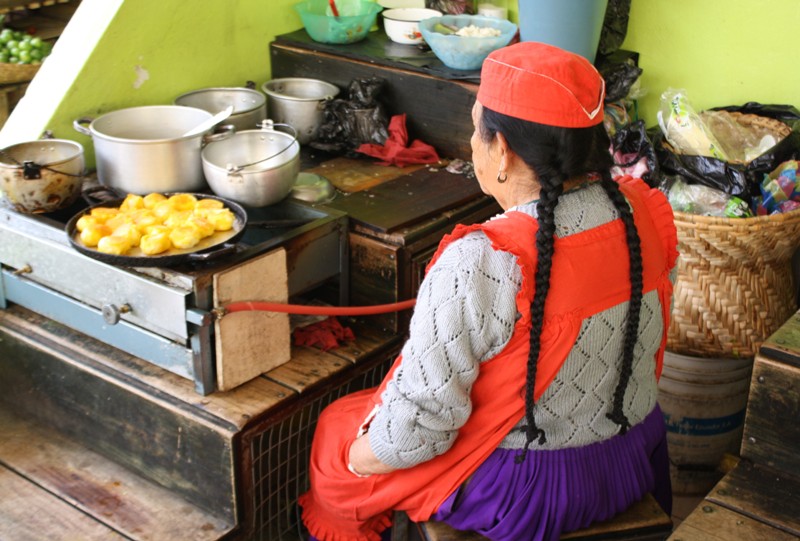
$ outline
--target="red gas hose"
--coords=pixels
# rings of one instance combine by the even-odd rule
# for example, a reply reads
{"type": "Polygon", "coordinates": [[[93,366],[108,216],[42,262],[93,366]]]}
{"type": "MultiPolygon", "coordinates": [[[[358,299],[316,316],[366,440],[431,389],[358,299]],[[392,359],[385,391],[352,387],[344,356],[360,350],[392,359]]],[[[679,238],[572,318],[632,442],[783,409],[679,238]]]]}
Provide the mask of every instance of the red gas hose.
{"type": "Polygon", "coordinates": [[[411,299],[402,302],[368,306],[357,306],[343,307],[298,305],[268,302],[252,301],[235,302],[225,306],[223,309],[225,313],[248,311],[267,311],[294,314],[311,315],[342,316],[355,316],[381,314],[411,309],[415,305],[416,299],[411,299]]]}

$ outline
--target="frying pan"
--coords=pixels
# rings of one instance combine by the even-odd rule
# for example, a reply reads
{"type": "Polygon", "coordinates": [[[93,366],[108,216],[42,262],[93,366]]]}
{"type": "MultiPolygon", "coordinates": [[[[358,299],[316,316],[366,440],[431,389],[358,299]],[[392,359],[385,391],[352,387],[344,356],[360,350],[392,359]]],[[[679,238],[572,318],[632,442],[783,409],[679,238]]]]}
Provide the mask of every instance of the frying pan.
{"type": "MultiPolygon", "coordinates": [[[[162,254],[149,256],[145,255],[117,255],[107,254],[86,246],[79,239],[79,233],[76,226],[79,219],[84,215],[90,213],[92,209],[99,207],[119,207],[125,198],[110,200],[89,207],[73,216],[66,224],[65,230],[70,243],[78,252],[93,258],[114,265],[134,267],[170,267],[188,263],[197,263],[215,260],[236,250],[236,243],[244,233],[247,222],[247,214],[244,208],[239,204],[224,198],[212,195],[193,193],[197,199],[213,199],[221,201],[235,215],[233,229],[223,232],[218,232],[211,236],[201,240],[200,244],[189,250],[178,250],[174,248],[162,254]]],[[[186,192],[164,193],[168,197],[177,193],[188,193],[186,192]]]]}

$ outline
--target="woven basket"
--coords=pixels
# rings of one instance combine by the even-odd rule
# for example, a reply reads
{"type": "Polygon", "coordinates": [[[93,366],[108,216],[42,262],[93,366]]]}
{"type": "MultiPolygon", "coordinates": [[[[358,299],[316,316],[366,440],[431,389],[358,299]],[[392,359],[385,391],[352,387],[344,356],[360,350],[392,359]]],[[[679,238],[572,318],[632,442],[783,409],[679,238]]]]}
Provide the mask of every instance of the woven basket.
{"type": "Polygon", "coordinates": [[[0,63],[0,84],[10,84],[14,83],[27,82],[31,81],[38,71],[40,67],[40,64],[22,64],[0,63]]]}
{"type": "Polygon", "coordinates": [[[755,356],[761,344],[787,320],[797,309],[791,259],[800,241],[800,209],[789,213],[749,218],[721,218],[674,212],[678,236],[678,274],[674,292],[674,301],[666,348],[676,353],[693,356],[731,358],[755,356]]]}

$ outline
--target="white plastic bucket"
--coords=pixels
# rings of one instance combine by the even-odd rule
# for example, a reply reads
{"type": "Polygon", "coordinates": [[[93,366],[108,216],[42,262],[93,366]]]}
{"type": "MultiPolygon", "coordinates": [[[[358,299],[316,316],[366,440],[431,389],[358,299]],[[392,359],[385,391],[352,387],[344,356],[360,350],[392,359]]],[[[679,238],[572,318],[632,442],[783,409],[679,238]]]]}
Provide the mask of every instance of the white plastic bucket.
{"type": "Polygon", "coordinates": [[[658,400],[666,422],[673,488],[674,493],[693,494],[707,493],[722,476],[717,470],[724,453],[738,454],[740,446],[753,363],[753,359],[726,359],[690,357],[665,351],[664,365],[658,388],[658,400]]]}
{"type": "Polygon", "coordinates": [[[520,0],[519,5],[519,20],[520,40],[525,41],[534,41],[547,43],[583,56],[591,62],[594,62],[600,39],[608,0],[520,0]]]}

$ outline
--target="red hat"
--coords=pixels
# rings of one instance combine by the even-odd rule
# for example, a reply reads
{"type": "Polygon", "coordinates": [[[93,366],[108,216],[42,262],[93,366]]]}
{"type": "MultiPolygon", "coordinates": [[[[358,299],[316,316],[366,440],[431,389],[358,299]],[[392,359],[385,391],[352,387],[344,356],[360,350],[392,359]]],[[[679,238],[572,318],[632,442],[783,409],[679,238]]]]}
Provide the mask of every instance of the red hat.
{"type": "Polygon", "coordinates": [[[591,63],[583,57],[551,45],[535,42],[520,42],[492,52],[483,62],[477,99],[483,106],[505,115],[552,126],[575,128],[592,126],[603,122],[603,106],[605,94],[605,81],[591,63]]]}

